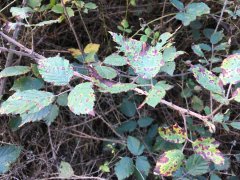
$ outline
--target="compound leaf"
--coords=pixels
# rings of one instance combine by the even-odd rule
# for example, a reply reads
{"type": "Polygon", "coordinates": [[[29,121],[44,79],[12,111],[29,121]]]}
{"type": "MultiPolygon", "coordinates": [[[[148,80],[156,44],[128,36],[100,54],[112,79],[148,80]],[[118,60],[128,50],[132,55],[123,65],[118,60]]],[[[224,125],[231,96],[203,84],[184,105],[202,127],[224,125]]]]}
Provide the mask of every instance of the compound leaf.
{"type": "Polygon", "coordinates": [[[15,93],[11,96],[4,102],[1,105],[0,110],[0,114],[12,114],[35,113],[41,110],[45,107],[49,105],[55,100],[55,96],[52,93],[43,91],[33,90],[28,90],[24,91],[18,92],[15,93]]]}
{"type": "Polygon", "coordinates": [[[195,78],[196,78],[197,82],[203,86],[206,89],[213,92],[213,93],[222,94],[223,94],[224,90],[223,89],[223,85],[221,79],[219,78],[211,72],[207,70],[207,69],[200,65],[195,65],[191,68],[195,78]]]}
{"type": "Polygon", "coordinates": [[[31,70],[30,67],[26,66],[11,66],[13,67],[8,67],[1,71],[0,74],[0,78],[14,76],[25,74],[29,72],[31,70]]]}
{"type": "Polygon", "coordinates": [[[128,157],[124,157],[118,162],[117,162],[114,169],[117,176],[118,180],[122,180],[128,177],[133,174],[134,170],[134,165],[132,159],[128,157]]]}
{"type": "Polygon", "coordinates": [[[185,142],[186,138],[187,138],[187,134],[185,130],[181,128],[178,124],[176,124],[174,125],[166,128],[164,127],[160,127],[158,130],[160,136],[165,140],[173,143],[177,143],[181,144],[181,143],[185,142]]]}
{"type": "Polygon", "coordinates": [[[94,114],[94,110],[93,110],[95,98],[94,90],[92,88],[92,83],[88,82],[84,83],[82,83],[74,87],[74,89],[69,93],[68,100],[68,106],[73,113],[78,115],[83,114],[94,114]]]}
{"type": "Polygon", "coordinates": [[[222,80],[224,85],[231,83],[232,84],[238,84],[236,83],[240,82],[240,75],[239,77],[240,69],[240,54],[235,54],[230,56],[229,56],[225,59],[223,61],[221,66],[222,72],[220,76],[220,77],[222,80]]]}
{"type": "Polygon", "coordinates": [[[144,150],[144,145],[136,138],[132,136],[128,136],[127,141],[127,146],[129,150],[133,155],[137,155],[137,156],[142,154],[144,150]]]}
{"type": "Polygon", "coordinates": [[[173,172],[175,172],[181,165],[184,159],[184,155],[181,150],[174,149],[174,150],[167,151],[163,153],[157,161],[154,171],[155,174],[158,174],[164,176],[172,176],[173,172]]]}
{"type": "Polygon", "coordinates": [[[69,61],[61,57],[57,56],[56,57],[52,57],[45,59],[40,60],[38,66],[39,72],[42,76],[44,80],[58,86],[67,85],[72,77],[73,75],[73,69],[71,65],[70,66],[69,61]]]}
{"type": "Polygon", "coordinates": [[[151,166],[147,158],[148,157],[142,156],[138,156],[136,159],[136,167],[139,172],[140,174],[141,172],[141,175],[145,178],[148,176],[151,166]]]}
{"type": "Polygon", "coordinates": [[[5,145],[0,147],[0,174],[6,173],[9,169],[11,164],[15,162],[19,156],[22,148],[18,146],[12,145],[5,145]]]}
{"type": "Polygon", "coordinates": [[[206,160],[211,161],[218,165],[223,164],[224,162],[224,158],[221,152],[217,149],[220,144],[214,139],[212,138],[199,138],[193,142],[192,145],[195,152],[200,155],[206,160]]]}

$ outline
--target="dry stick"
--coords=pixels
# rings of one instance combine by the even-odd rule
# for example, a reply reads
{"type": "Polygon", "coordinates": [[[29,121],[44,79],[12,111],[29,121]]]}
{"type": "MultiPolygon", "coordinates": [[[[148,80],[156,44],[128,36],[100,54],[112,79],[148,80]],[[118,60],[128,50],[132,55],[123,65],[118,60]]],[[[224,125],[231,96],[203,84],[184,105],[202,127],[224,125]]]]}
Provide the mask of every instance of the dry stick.
{"type": "Polygon", "coordinates": [[[0,47],[0,52],[3,51],[10,52],[19,56],[24,56],[29,57],[33,59],[37,58],[32,55],[27,53],[21,52],[23,51],[19,51],[12,49],[8,49],[4,47],[0,47]]]}
{"type": "Polygon", "coordinates": [[[84,54],[84,53],[83,49],[79,40],[76,32],[69,16],[67,10],[63,1],[64,0],[61,0],[61,3],[63,7],[64,11],[64,13],[69,23],[71,29],[74,35],[76,41],[78,45],[78,47],[82,54],[84,54]]]}

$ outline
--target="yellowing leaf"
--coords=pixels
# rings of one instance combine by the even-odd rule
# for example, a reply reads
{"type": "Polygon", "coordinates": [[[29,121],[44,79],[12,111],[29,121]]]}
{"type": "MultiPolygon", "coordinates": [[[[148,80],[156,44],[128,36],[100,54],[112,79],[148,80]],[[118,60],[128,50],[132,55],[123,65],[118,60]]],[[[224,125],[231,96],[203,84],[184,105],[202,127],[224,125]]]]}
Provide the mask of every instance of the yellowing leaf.
{"type": "Polygon", "coordinates": [[[71,56],[76,57],[82,54],[80,50],[78,49],[73,48],[69,48],[68,51],[73,55],[71,56]]]}
{"type": "Polygon", "coordinates": [[[63,0],[63,3],[66,4],[66,3],[72,1],[70,0],[63,0]]]}
{"type": "Polygon", "coordinates": [[[84,53],[97,53],[99,49],[100,45],[99,44],[89,43],[84,49],[84,53]]]}

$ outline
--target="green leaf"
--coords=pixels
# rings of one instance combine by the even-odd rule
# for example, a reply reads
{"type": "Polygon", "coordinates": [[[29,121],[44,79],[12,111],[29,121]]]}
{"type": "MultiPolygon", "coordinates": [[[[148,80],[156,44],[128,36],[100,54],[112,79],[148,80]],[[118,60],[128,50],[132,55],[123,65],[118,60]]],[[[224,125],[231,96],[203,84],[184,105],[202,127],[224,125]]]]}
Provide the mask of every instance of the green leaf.
{"type": "Polygon", "coordinates": [[[184,26],[188,26],[192,21],[196,20],[196,16],[194,14],[190,14],[183,12],[179,12],[181,13],[177,13],[175,17],[176,19],[181,20],[184,26]]]}
{"type": "Polygon", "coordinates": [[[164,66],[161,67],[160,71],[163,72],[164,72],[172,76],[174,73],[176,67],[176,63],[174,62],[165,62],[164,66]]]}
{"type": "Polygon", "coordinates": [[[31,13],[35,12],[29,7],[21,7],[23,8],[17,7],[11,7],[10,12],[11,12],[13,17],[17,17],[16,16],[22,19],[24,19],[28,17],[29,17],[30,13],[31,13]]]}
{"type": "Polygon", "coordinates": [[[174,61],[175,57],[176,58],[180,55],[184,54],[184,52],[182,51],[176,51],[176,48],[174,47],[169,47],[165,49],[164,48],[163,56],[164,62],[170,62],[174,61]]]}
{"type": "Polygon", "coordinates": [[[103,78],[108,79],[112,79],[116,77],[117,75],[116,69],[115,71],[113,68],[105,66],[97,65],[99,66],[95,66],[94,69],[97,71],[98,75],[99,75],[103,78]]]}
{"type": "Polygon", "coordinates": [[[69,179],[74,175],[74,172],[71,166],[68,162],[62,161],[61,162],[59,169],[59,177],[69,179]]]}
{"type": "Polygon", "coordinates": [[[31,90],[25,90],[27,91],[17,92],[15,93],[11,96],[4,102],[1,105],[0,110],[0,114],[14,114],[33,113],[37,112],[41,110],[45,107],[49,105],[55,100],[55,96],[52,93],[43,91],[31,90]]]}
{"type": "Polygon", "coordinates": [[[0,174],[6,173],[9,169],[11,164],[15,162],[19,156],[22,149],[20,146],[10,145],[5,145],[0,147],[0,174]]]}
{"type": "Polygon", "coordinates": [[[210,179],[211,180],[222,180],[219,176],[215,174],[211,174],[210,179]]]}
{"type": "Polygon", "coordinates": [[[229,84],[238,84],[236,83],[240,82],[240,78],[239,74],[240,70],[240,54],[234,54],[229,56],[225,59],[224,59],[221,66],[222,72],[220,75],[221,80],[222,80],[224,85],[229,84]]]}
{"type": "Polygon", "coordinates": [[[184,5],[181,1],[177,0],[170,0],[171,3],[179,10],[183,10],[184,9],[184,5]]]}
{"type": "Polygon", "coordinates": [[[52,57],[45,59],[39,61],[39,65],[38,66],[39,72],[42,76],[45,81],[52,83],[55,85],[61,86],[63,85],[67,85],[71,79],[73,75],[73,69],[71,65],[70,66],[69,61],[61,57],[57,56],[56,57],[52,57]]]}
{"type": "Polygon", "coordinates": [[[95,98],[94,90],[92,88],[92,83],[88,82],[84,83],[82,83],[74,87],[74,89],[69,93],[68,100],[68,106],[73,113],[78,115],[83,114],[94,114],[94,110],[93,110],[95,98]]]}
{"type": "Polygon", "coordinates": [[[127,141],[127,145],[128,149],[132,154],[137,156],[142,154],[144,150],[144,145],[142,144],[141,143],[138,139],[132,136],[128,136],[127,141]]]}
{"type": "Polygon", "coordinates": [[[146,156],[138,156],[136,159],[136,169],[140,172],[138,173],[142,173],[140,174],[145,178],[147,177],[150,171],[151,166],[146,156]]]}
{"type": "Polygon", "coordinates": [[[61,4],[57,4],[53,6],[51,10],[54,12],[58,14],[63,14],[64,12],[64,10],[61,4]]]}
{"type": "Polygon", "coordinates": [[[126,99],[124,99],[120,107],[120,111],[125,115],[128,117],[133,117],[136,113],[136,105],[132,102],[126,99]]]}
{"type": "Polygon", "coordinates": [[[21,121],[22,121],[21,117],[17,116],[18,117],[14,117],[10,119],[8,124],[11,129],[13,132],[17,130],[18,130],[19,126],[21,125],[21,121]]]}
{"type": "Polygon", "coordinates": [[[21,124],[18,126],[20,127],[29,122],[34,122],[39,121],[46,117],[50,112],[52,105],[51,105],[44,107],[44,108],[37,112],[33,113],[24,113],[20,115],[22,119],[21,124]]]}
{"type": "Polygon", "coordinates": [[[218,113],[215,115],[214,116],[212,120],[214,122],[222,123],[224,119],[224,115],[222,113],[218,113]]]}
{"type": "Polygon", "coordinates": [[[114,169],[117,176],[118,180],[123,180],[133,174],[134,170],[134,165],[132,159],[128,157],[124,157],[118,162],[117,162],[114,169]]]}
{"type": "Polygon", "coordinates": [[[201,45],[192,45],[192,47],[191,47],[195,54],[199,56],[200,57],[204,57],[204,54],[200,46],[201,45]]]}
{"type": "Polygon", "coordinates": [[[98,83],[100,84],[96,84],[98,85],[100,89],[99,90],[100,92],[104,92],[104,93],[108,92],[112,94],[118,94],[116,93],[126,92],[134,89],[138,87],[137,86],[136,84],[126,83],[118,83],[111,85],[108,86],[108,85],[102,83],[98,83]]]}
{"type": "Polygon", "coordinates": [[[114,66],[123,66],[127,64],[127,58],[119,55],[116,53],[115,53],[111,54],[112,55],[106,57],[103,63],[114,66]]]}
{"type": "Polygon", "coordinates": [[[57,104],[61,106],[67,106],[68,102],[68,93],[64,93],[62,94],[59,96],[58,96],[57,100],[57,104]]]}
{"type": "Polygon", "coordinates": [[[201,156],[197,154],[192,154],[194,155],[191,155],[188,159],[186,163],[186,166],[187,174],[189,174],[193,176],[197,176],[202,175],[210,171],[209,164],[209,162],[205,161],[201,156]]]}
{"type": "Polygon", "coordinates": [[[212,138],[199,138],[193,142],[192,145],[195,152],[200,155],[206,160],[214,162],[216,164],[220,165],[224,163],[224,159],[222,153],[217,149],[220,144],[214,139],[212,138]]]}
{"type": "Polygon", "coordinates": [[[196,16],[201,16],[205,14],[209,14],[210,13],[210,9],[205,3],[201,2],[202,3],[192,3],[188,5],[187,4],[186,11],[188,14],[194,14],[196,16]]]}
{"type": "Polygon", "coordinates": [[[240,130],[240,122],[231,122],[230,125],[231,126],[236,129],[240,130]]]}
{"type": "Polygon", "coordinates": [[[168,90],[172,88],[172,86],[165,83],[165,81],[159,81],[149,92],[146,98],[142,104],[140,106],[141,108],[144,104],[148,103],[147,104],[155,108],[156,106],[164,97],[166,93],[166,90],[168,90]]]}
{"type": "Polygon", "coordinates": [[[202,100],[197,96],[193,96],[191,100],[191,106],[195,111],[200,112],[204,109],[204,105],[202,100]]]}
{"type": "Polygon", "coordinates": [[[221,41],[224,36],[223,31],[219,31],[214,33],[213,33],[210,38],[210,42],[215,45],[216,44],[221,41]]]}
{"type": "Polygon", "coordinates": [[[148,117],[144,117],[140,118],[137,122],[140,128],[141,127],[147,127],[152,124],[153,120],[152,118],[148,117]]]}
{"type": "Polygon", "coordinates": [[[109,173],[110,171],[109,164],[110,163],[106,162],[104,164],[99,167],[99,168],[102,172],[106,172],[109,173]]]}
{"type": "Polygon", "coordinates": [[[49,126],[52,124],[59,114],[59,107],[56,105],[52,105],[50,111],[44,119],[45,123],[49,126]]]}
{"type": "Polygon", "coordinates": [[[132,120],[126,122],[124,122],[118,127],[117,128],[117,132],[122,133],[127,132],[131,132],[135,130],[137,126],[137,122],[132,120]]]}
{"type": "Polygon", "coordinates": [[[0,74],[0,78],[14,76],[25,74],[29,72],[30,71],[30,67],[26,66],[11,66],[13,67],[8,67],[1,71],[0,74]]]}
{"type": "Polygon", "coordinates": [[[27,5],[33,8],[40,7],[41,5],[42,0],[28,0],[27,3],[27,5]]]}
{"type": "Polygon", "coordinates": [[[156,151],[166,151],[176,149],[181,149],[183,145],[181,144],[172,143],[163,139],[161,136],[158,136],[156,139],[156,141],[153,147],[153,150],[156,151]]]}
{"type": "Polygon", "coordinates": [[[85,8],[92,9],[96,9],[97,7],[98,6],[94,3],[90,2],[88,4],[87,2],[84,6],[85,8]]]}
{"type": "Polygon", "coordinates": [[[178,143],[180,144],[186,141],[187,135],[186,131],[183,129],[177,124],[174,125],[166,128],[164,127],[159,127],[158,131],[160,136],[165,140],[173,143],[178,143]]]}
{"type": "Polygon", "coordinates": [[[21,77],[18,79],[14,81],[14,84],[10,90],[18,91],[22,91],[34,89],[38,90],[41,89],[44,85],[44,81],[42,79],[30,77],[29,76],[27,77],[21,77]]]}
{"type": "Polygon", "coordinates": [[[196,78],[197,82],[203,86],[206,89],[213,92],[213,93],[222,94],[224,93],[223,85],[221,79],[219,78],[211,72],[207,70],[207,69],[200,65],[195,65],[191,68],[195,78],[196,78]]]}
{"type": "Polygon", "coordinates": [[[181,150],[178,150],[174,149],[176,150],[172,150],[164,152],[157,161],[154,171],[155,174],[158,174],[164,176],[172,176],[173,172],[175,172],[181,165],[184,159],[184,156],[181,150]]]}

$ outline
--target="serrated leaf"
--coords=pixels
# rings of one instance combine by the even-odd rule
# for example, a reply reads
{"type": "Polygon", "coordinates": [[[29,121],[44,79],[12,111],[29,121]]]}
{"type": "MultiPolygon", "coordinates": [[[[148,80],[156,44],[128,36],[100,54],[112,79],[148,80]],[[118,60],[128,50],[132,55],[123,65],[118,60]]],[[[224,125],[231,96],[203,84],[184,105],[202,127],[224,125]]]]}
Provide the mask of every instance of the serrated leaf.
{"type": "Polygon", "coordinates": [[[41,89],[44,85],[44,81],[42,79],[30,77],[29,76],[27,77],[21,77],[18,79],[14,81],[14,84],[10,90],[18,91],[22,91],[34,89],[38,90],[41,89]]]}
{"type": "Polygon", "coordinates": [[[224,158],[221,152],[217,149],[220,144],[214,139],[212,138],[199,138],[193,142],[192,145],[195,152],[200,155],[206,160],[214,162],[214,163],[219,165],[224,163],[224,158]]]}
{"type": "Polygon", "coordinates": [[[74,172],[71,166],[68,162],[62,161],[61,162],[59,169],[59,177],[63,178],[67,178],[67,179],[71,178],[74,174],[74,172]]]}
{"type": "Polygon", "coordinates": [[[192,3],[188,5],[187,4],[186,11],[186,12],[190,14],[194,14],[196,16],[201,16],[205,14],[209,14],[210,13],[210,9],[205,3],[201,2],[202,3],[192,3]]]}
{"type": "Polygon", "coordinates": [[[192,21],[196,20],[196,16],[194,14],[190,14],[183,12],[179,12],[175,17],[176,19],[181,20],[184,26],[188,26],[192,21]]]}
{"type": "Polygon", "coordinates": [[[22,148],[20,146],[10,145],[5,145],[0,147],[0,174],[6,173],[9,169],[11,164],[15,162],[19,156],[22,148]]]}
{"type": "Polygon", "coordinates": [[[91,43],[87,44],[87,45],[84,49],[84,53],[88,54],[89,53],[97,53],[100,47],[100,45],[98,44],[91,43]]]}
{"type": "Polygon", "coordinates": [[[147,177],[150,171],[151,166],[147,158],[148,157],[142,156],[138,156],[136,159],[136,169],[140,172],[138,173],[142,173],[140,174],[145,178],[147,177]]]}
{"type": "Polygon", "coordinates": [[[119,55],[116,53],[114,53],[106,57],[103,63],[114,66],[123,66],[127,64],[127,58],[119,55]]]}
{"type": "Polygon", "coordinates": [[[192,154],[194,155],[191,155],[188,159],[186,163],[186,167],[187,173],[193,176],[197,176],[202,175],[210,171],[209,164],[209,162],[205,161],[201,156],[197,154],[192,154]]]}
{"type": "Polygon", "coordinates": [[[125,122],[123,122],[118,128],[117,126],[117,130],[116,128],[117,132],[122,133],[127,132],[131,132],[135,130],[137,126],[137,122],[132,120],[125,122]]]}
{"type": "Polygon", "coordinates": [[[157,163],[154,170],[154,173],[157,174],[164,176],[172,176],[173,172],[175,172],[181,165],[184,159],[184,156],[181,150],[175,150],[177,149],[173,150],[172,150],[164,152],[157,161],[157,163]]]}
{"type": "Polygon", "coordinates": [[[45,81],[52,83],[55,85],[61,86],[63,85],[67,85],[71,79],[73,75],[73,69],[71,65],[70,66],[69,61],[61,57],[57,56],[56,57],[52,57],[45,59],[40,60],[38,66],[39,72],[42,76],[45,81]]]}
{"type": "Polygon", "coordinates": [[[240,82],[240,78],[239,74],[240,70],[240,54],[235,54],[230,56],[229,56],[225,59],[223,61],[221,66],[222,72],[220,75],[221,80],[222,80],[224,85],[231,83],[232,84],[238,84],[236,83],[240,82]]]}
{"type": "Polygon", "coordinates": [[[29,122],[34,122],[39,121],[46,117],[49,114],[52,107],[52,105],[51,105],[44,107],[44,108],[37,112],[33,113],[24,113],[20,115],[22,120],[20,125],[18,126],[20,127],[29,122]]]}
{"type": "Polygon", "coordinates": [[[98,75],[99,75],[103,78],[108,79],[112,79],[116,77],[117,75],[116,69],[115,71],[113,68],[105,66],[97,65],[98,66],[94,66],[94,69],[97,71],[98,75]]]}
{"type": "Polygon", "coordinates": [[[164,66],[161,67],[160,71],[163,72],[164,72],[172,76],[174,73],[176,67],[176,63],[174,62],[165,62],[164,66]]]}
{"type": "Polygon", "coordinates": [[[30,67],[26,66],[11,66],[13,67],[8,67],[4,69],[0,72],[0,78],[14,76],[25,74],[29,72],[31,70],[30,67]]]}
{"type": "Polygon", "coordinates": [[[178,143],[180,144],[186,141],[187,135],[186,131],[183,129],[177,124],[174,125],[166,128],[164,127],[159,127],[158,131],[160,136],[165,140],[173,143],[178,143]]]}
{"type": "Polygon", "coordinates": [[[140,106],[141,107],[145,104],[147,104],[155,108],[155,107],[161,100],[165,95],[166,94],[166,90],[168,90],[172,88],[172,86],[165,83],[165,81],[159,81],[149,92],[147,96],[144,101],[140,106]]]}
{"type": "Polygon", "coordinates": [[[153,120],[152,118],[148,117],[144,117],[140,118],[137,122],[140,128],[141,127],[147,127],[152,124],[153,120]]]}
{"type": "Polygon", "coordinates": [[[216,44],[221,41],[224,36],[223,31],[219,31],[214,33],[213,33],[210,38],[210,42],[213,44],[216,44]]]}
{"type": "Polygon", "coordinates": [[[136,105],[132,102],[126,99],[124,99],[120,107],[120,111],[126,116],[128,117],[132,117],[136,114],[137,110],[136,109],[136,105]]]}
{"type": "Polygon", "coordinates": [[[192,45],[192,47],[191,47],[195,54],[199,56],[200,57],[204,57],[204,54],[200,46],[201,45],[192,45]]]}
{"type": "Polygon", "coordinates": [[[52,105],[50,111],[44,119],[45,123],[49,126],[52,124],[59,114],[59,107],[56,105],[52,105]]]}
{"type": "Polygon", "coordinates": [[[83,114],[94,114],[94,110],[93,110],[95,98],[94,90],[92,88],[92,83],[88,82],[84,83],[82,83],[74,87],[74,89],[69,93],[68,100],[68,106],[73,113],[78,115],[83,114]]]}
{"type": "Polygon", "coordinates": [[[142,154],[144,150],[144,145],[136,138],[132,136],[128,136],[127,141],[127,145],[128,149],[132,154],[137,156],[142,154]]]}
{"type": "Polygon", "coordinates": [[[111,85],[108,86],[108,85],[101,83],[99,84],[98,85],[100,89],[99,90],[100,92],[104,92],[104,93],[108,92],[112,94],[120,93],[122,92],[126,92],[134,89],[138,87],[137,86],[136,84],[126,83],[118,83],[111,85]]]}
{"type": "Polygon", "coordinates": [[[117,162],[114,169],[117,176],[118,180],[123,180],[133,174],[134,170],[134,165],[132,159],[128,157],[124,157],[118,162],[117,162]]]}
{"type": "Polygon", "coordinates": [[[11,7],[10,12],[11,12],[13,17],[17,17],[16,16],[22,19],[24,19],[28,17],[29,17],[30,13],[35,12],[29,7],[21,7],[23,8],[19,7],[11,7]]]}
{"type": "Polygon", "coordinates": [[[220,78],[219,78],[211,72],[207,70],[207,69],[200,65],[195,65],[191,68],[195,78],[196,78],[197,82],[203,86],[206,89],[214,93],[221,94],[223,94],[224,91],[222,82],[220,78]]]}
{"type": "Polygon", "coordinates": [[[197,96],[193,96],[191,100],[191,106],[195,111],[200,112],[204,109],[204,105],[202,100],[197,96]]]}
{"type": "Polygon", "coordinates": [[[45,107],[49,105],[55,100],[55,96],[52,93],[43,91],[33,90],[25,90],[27,91],[17,92],[15,93],[11,96],[4,102],[1,105],[0,110],[0,114],[18,114],[29,113],[33,113],[37,112],[41,110],[45,107]]]}

